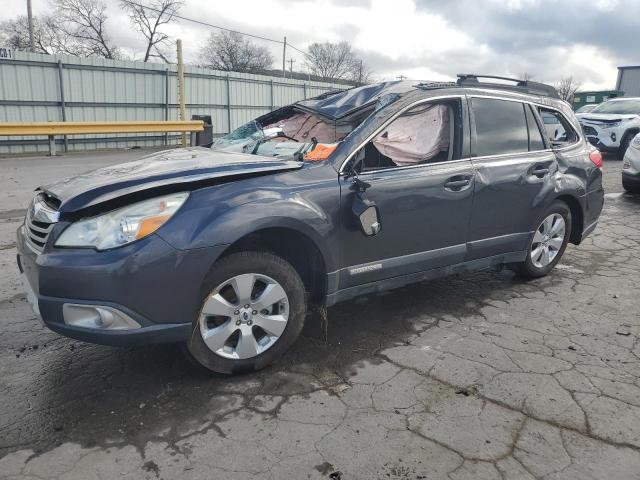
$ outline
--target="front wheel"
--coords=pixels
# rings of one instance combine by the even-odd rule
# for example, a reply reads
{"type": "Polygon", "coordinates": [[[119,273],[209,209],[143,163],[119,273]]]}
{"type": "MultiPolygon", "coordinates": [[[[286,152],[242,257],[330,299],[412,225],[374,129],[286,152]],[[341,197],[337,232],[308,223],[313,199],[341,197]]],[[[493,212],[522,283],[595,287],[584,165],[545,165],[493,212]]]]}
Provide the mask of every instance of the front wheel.
{"type": "Polygon", "coordinates": [[[640,183],[632,183],[623,178],[622,181],[622,185],[625,191],[629,193],[633,193],[635,194],[640,193],[640,183]]]}
{"type": "Polygon", "coordinates": [[[630,134],[625,135],[621,142],[620,146],[618,150],[618,154],[619,160],[623,160],[626,153],[634,136],[634,134],[632,133],[630,134]]]}
{"type": "Polygon", "coordinates": [[[306,312],[305,294],[302,280],[295,269],[281,257],[265,252],[238,252],[223,258],[214,265],[203,286],[203,302],[199,314],[193,321],[191,338],[186,345],[187,356],[193,361],[212,372],[230,374],[259,370],[279,358],[297,339],[302,329],[306,312]]]}
{"type": "Polygon", "coordinates": [[[548,274],[560,260],[565,250],[571,234],[571,211],[564,202],[555,201],[545,213],[544,217],[535,231],[527,252],[526,261],[516,265],[516,270],[521,276],[529,278],[538,278],[548,274]]]}

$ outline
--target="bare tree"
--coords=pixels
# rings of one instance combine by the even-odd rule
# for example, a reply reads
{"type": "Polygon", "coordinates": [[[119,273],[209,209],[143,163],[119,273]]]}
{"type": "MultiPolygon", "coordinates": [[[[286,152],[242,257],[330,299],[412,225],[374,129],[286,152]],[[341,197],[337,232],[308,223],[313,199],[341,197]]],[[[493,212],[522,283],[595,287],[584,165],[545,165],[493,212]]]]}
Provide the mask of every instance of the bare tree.
{"type": "Polygon", "coordinates": [[[147,43],[143,61],[146,62],[153,57],[158,57],[168,63],[167,55],[162,51],[162,46],[168,43],[170,37],[165,33],[161,31],[162,26],[172,21],[174,16],[178,14],[180,9],[184,4],[183,0],[122,0],[121,5],[128,13],[132,24],[144,37],[147,43]]]}
{"type": "Polygon", "coordinates": [[[328,42],[322,43],[314,43],[309,46],[306,58],[307,65],[313,74],[326,79],[343,79],[352,78],[354,69],[355,58],[349,43],[343,41],[337,44],[328,42]]]}
{"type": "Polygon", "coordinates": [[[200,51],[201,60],[201,64],[214,69],[226,71],[249,72],[255,72],[269,69],[272,65],[274,60],[272,55],[268,49],[248,40],[238,33],[224,31],[219,33],[211,33],[206,43],[200,51]]]}
{"type": "MultiPolygon", "coordinates": [[[[52,16],[37,16],[33,18],[34,48],[35,53],[51,54],[62,53],[79,56],[80,52],[76,49],[76,45],[64,34],[57,20],[52,16]]],[[[0,23],[0,43],[8,46],[17,50],[30,51],[29,30],[27,16],[19,16],[14,19],[8,20],[0,23]]]]}
{"type": "Polygon", "coordinates": [[[534,75],[528,72],[525,72],[521,74],[520,79],[526,81],[534,80],[534,75]]]}
{"type": "Polygon", "coordinates": [[[105,24],[107,19],[106,10],[106,4],[100,0],[53,0],[52,3],[54,7],[56,16],[64,33],[75,43],[74,48],[84,56],[94,55],[110,59],[118,58],[118,50],[111,42],[106,32],[105,24]]]}
{"type": "Polygon", "coordinates": [[[570,76],[561,79],[555,86],[560,98],[572,104],[575,94],[579,89],[581,87],[581,83],[572,78],[574,77],[570,76]]]}
{"type": "Polygon", "coordinates": [[[372,70],[366,65],[362,59],[355,59],[352,64],[350,79],[358,85],[364,85],[372,83],[374,80],[374,74],[372,70]]]}

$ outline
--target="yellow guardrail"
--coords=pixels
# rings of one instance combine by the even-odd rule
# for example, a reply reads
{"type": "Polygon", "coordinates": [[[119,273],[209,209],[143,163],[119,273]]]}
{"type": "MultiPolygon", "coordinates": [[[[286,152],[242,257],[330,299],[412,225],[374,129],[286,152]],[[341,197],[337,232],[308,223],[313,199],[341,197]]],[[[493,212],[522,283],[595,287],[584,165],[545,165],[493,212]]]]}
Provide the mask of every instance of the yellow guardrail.
{"type": "Polygon", "coordinates": [[[36,136],[45,135],[49,137],[49,143],[50,155],[55,155],[55,136],[66,135],[99,134],[128,133],[177,132],[199,132],[204,130],[204,123],[200,120],[191,120],[187,121],[134,121],[112,122],[0,122],[0,136],[36,136]]]}

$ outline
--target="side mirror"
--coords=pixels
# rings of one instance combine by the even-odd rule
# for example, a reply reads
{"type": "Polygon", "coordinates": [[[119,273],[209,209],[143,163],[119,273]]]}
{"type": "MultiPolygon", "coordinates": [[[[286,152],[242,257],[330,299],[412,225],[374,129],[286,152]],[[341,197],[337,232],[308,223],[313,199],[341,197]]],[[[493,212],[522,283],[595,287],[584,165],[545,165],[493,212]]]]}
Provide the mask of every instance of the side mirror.
{"type": "Polygon", "coordinates": [[[378,208],[375,203],[363,197],[363,193],[359,192],[355,194],[352,205],[352,211],[355,217],[357,217],[359,223],[362,231],[367,236],[374,236],[381,230],[381,226],[378,208]]]}

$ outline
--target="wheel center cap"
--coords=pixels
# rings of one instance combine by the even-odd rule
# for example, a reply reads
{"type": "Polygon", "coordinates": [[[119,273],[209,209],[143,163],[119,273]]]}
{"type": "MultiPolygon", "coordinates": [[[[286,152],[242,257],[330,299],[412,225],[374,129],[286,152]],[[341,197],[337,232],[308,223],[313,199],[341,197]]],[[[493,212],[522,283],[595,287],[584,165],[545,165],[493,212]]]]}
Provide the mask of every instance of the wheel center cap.
{"type": "Polygon", "coordinates": [[[241,309],[240,310],[238,317],[241,322],[246,323],[252,321],[252,317],[253,317],[251,309],[243,309],[245,308],[241,309]]]}

